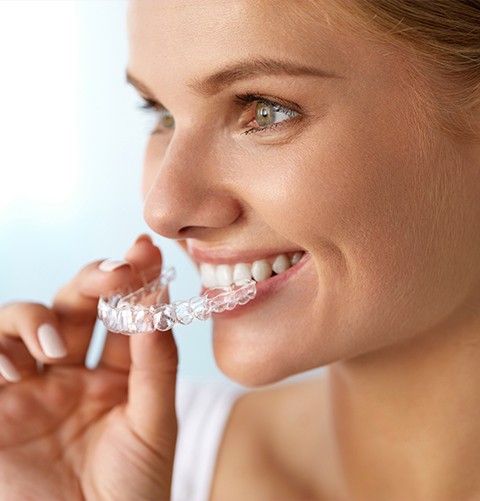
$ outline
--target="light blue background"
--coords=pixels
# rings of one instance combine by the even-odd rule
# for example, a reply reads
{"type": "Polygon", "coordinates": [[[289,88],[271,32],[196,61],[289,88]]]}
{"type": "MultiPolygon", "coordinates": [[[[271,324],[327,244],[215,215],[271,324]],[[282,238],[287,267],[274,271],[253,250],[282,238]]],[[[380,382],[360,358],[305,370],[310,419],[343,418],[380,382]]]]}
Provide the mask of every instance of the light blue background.
{"type": "MultiPolygon", "coordinates": [[[[140,101],[124,81],[127,59],[126,18],[126,2],[122,0],[4,1],[0,2],[0,60],[2,64],[0,84],[0,251],[0,303],[20,299],[49,303],[56,290],[64,284],[85,264],[93,260],[110,257],[120,258],[138,234],[149,230],[143,221],[140,182],[143,153],[149,126],[137,107],[140,101]]],[[[210,321],[177,328],[175,334],[180,350],[180,378],[224,379],[212,360],[210,321]]],[[[171,299],[187,298],[198,293],[200,283],[196,270],[175,244],[155,235],[154,240],[164,250],[165,262],[176,267],[178,277],[171,287],[171,299]]]]}

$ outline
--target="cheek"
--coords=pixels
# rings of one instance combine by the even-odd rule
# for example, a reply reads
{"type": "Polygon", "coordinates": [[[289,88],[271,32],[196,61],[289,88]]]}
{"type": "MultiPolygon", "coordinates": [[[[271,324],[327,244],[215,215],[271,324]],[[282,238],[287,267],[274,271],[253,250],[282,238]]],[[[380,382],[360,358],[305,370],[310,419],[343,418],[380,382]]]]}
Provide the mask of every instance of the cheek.
{"type": "MultiPolygon", "coordinates": [[[[268,162],[263,158],[256,163],[254,181],[250,185],[250,202],[256,211],[275,232],[309,250],[316,257],[318,274],[327,273],[335,282],[335,289],[329,292],[332,303],[338,305],[330,310],[340,312],[343,318],[329,319],[330,326],[356,325],[359,332],[370,333],[409,331],[427,326],[452,310],[452,287],[458,301],[466,290],[467,278],[458,285],[451,263],[462,259],[454,245],[445,246],[445,236],[450,233],[459,214],[453,201],[443,212],[437,202],[445,197],[445,175],[448,165],[443,168],[434,157],[427,161],[416,154],[424,148],[408,124],[408,120],[392,112],[390,124],[384,116],[365,121],[359,116],[350,115],[315,130],[299,144],[285,149],[285,154],[278,154],[268,162]]],[[[450,192],[456,192],[456,186],[450,185],[450,192]]]]}
{"type": "Polygon", "coordinates": [[[377,238],[371,239],[367,248],[380,247],[396,236],[401,240],[413,226],[405,224],[416,212],[415,199],[418,182],[415,171],[419,170],[416,159],[406,151],[393,149],[388,142],[384,145],[378,142],[373,146],[366,141],[365,133],[344,127],[335,129],[330,128],[328,135],[317,128],[300,143],[268,159],[268,154],[244,161],[242,165],[251,165],[244,183],[249,186],[244,198],[255,208],[255,212],[277,233],[310,249],[315,249],[320,242],[330,241],[350,253],[365,247],[367,235],[377,234],[377,238]]]}

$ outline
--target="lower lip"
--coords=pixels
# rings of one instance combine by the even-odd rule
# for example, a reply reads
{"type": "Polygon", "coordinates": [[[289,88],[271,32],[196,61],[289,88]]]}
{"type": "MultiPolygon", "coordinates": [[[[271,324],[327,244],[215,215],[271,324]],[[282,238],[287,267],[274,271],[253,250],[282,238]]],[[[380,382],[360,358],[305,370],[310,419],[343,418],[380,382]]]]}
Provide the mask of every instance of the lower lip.
{"type": "MultiPolygon", "coordinates": [[[[308,262],[311,257],[309,253],[305,253],[299,262],[284,272],[271,278],[260,281],[256,283],[256,297],[245,305],[238,306],[232,310],[227,310],[221,313],[213,313],[214,316],[220,315],[223,317],[232,318],[237,316],[250,309],[264,300],[281,288],[293,277],[308,262]]],[[[206,288],[202,287],[201,294],[205,292],[206,288]]]]}

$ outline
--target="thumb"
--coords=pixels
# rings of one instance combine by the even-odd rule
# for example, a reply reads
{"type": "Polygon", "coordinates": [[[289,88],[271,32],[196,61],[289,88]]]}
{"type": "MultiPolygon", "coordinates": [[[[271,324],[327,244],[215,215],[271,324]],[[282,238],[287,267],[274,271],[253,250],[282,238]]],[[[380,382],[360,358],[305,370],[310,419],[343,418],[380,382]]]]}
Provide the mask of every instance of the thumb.
{"type": "MultiPolygon", "coordinates": [[[[177,427],[175,404],[176,379],[178,362],[178,353],[176,344],[171,330],[145,335],[139,334],[130,337],[130,347],[131,363],[129,377],[128,399],[126,413],[135,432],[161,455],[167,457],[171,454],[172,462],[175,446],[177,427]]],[[[161,303],[170,303],[167,284],[160,298],[161,303]]]]}

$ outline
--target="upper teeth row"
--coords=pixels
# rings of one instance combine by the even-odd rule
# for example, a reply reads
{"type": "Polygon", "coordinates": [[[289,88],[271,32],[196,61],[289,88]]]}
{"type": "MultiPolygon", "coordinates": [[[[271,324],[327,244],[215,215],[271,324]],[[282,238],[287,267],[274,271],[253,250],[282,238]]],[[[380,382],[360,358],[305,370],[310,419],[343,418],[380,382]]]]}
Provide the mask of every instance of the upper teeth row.
{"type": "Polygon", "coordinates": [[[249,279],[253,278],[257,282],[270,278],[273,272],[279,274],[287,270],[299,262],[304,253],[302,252],[295,252],[290,256],[286,254],[281,254],[275,257],[270,260],[266,259],[257,260],[252,263],[240,263],[233,265],[224,264],[216,265],[208,263],[201,263],[200,268],[201,283],[205,287],[227,287],[238,280],[249,279]]]}

